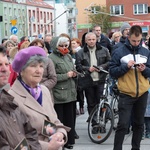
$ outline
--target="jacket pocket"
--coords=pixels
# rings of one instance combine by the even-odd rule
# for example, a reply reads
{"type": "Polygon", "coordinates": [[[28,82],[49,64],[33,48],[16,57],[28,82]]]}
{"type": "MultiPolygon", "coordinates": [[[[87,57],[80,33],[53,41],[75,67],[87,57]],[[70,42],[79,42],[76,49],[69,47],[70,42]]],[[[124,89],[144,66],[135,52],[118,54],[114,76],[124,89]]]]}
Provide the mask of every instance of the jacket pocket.
{"type": "Polygon", "coordinates": [[[67,100],[67,93],[68,91],[67,87],[63,87],[62,85],[62,87],[56,86],[57,87],[53,88],[53,93],[55,100],[61,102],[59,101],[63,101],[63,102],[67,100]]]}

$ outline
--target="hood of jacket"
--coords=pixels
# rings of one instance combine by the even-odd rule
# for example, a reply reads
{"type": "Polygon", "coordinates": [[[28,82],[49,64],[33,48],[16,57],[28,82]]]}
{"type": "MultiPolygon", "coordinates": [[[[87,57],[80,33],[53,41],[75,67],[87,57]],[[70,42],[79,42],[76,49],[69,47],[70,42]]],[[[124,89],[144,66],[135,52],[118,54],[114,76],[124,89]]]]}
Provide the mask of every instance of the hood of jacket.
{"type": "Polygon", "coordinates": [[[59,37],[53,37],[50,44],[51,48],[54,53],[58,53],[58,51],[56,47],[59,37]]]}
{"type": "Polygon", "coordinates": [[[125,42],[127,38],[122,36],[121,35],[120,41],[121,43],[125,43],[125,42]]]}

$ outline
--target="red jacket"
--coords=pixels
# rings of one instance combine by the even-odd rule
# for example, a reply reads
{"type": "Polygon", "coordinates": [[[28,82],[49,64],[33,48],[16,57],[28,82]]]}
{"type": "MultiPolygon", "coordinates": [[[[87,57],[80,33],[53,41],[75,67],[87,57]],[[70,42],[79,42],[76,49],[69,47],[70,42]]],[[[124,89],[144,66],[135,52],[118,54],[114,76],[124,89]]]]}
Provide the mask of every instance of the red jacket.
{"type": "Polygon", "coordinates": [[[10,77],[9,75],[8,84],[9,82],[11,87],[12,85],[16,79],[17,78],[17,74],[12,68],[11,64],[9,64],[10,70],[10,77]]]}

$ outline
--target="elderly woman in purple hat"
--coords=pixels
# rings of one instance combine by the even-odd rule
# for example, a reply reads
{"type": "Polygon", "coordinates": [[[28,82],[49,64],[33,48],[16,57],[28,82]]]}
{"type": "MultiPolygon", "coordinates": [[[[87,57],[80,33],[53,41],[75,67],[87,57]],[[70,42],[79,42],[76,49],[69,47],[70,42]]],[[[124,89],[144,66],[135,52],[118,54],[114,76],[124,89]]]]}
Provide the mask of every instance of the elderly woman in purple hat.
{"type": "Polygon", "coordinates": [[[30,121],[32,126],[37,130],[38,134],[39,141],[41,145],[43,150],[60,150],[67,141],[67,135],[66,130],[70,129],[66,127],[58,120],[57,115],[54,109],[52,99],[49,90],[43,85],[39,84],[42,78],[44,70],[44,65],[46,61],[46,55],[45,51],[41,48],[36,46],[32,46],[30,47],[29,47],[19,51],[16,55],[13,62],[12,63],[12,67],[19,75],[9,92],[13,97],[14,95],[14,99],[18,104],[21,110],[25,113],[26,113],[30,121]],[[44,128],[47,123],[45,122],[47,122],[54,127],[49,129],[49,134],[45,134],[44,132],[44,128]]]}

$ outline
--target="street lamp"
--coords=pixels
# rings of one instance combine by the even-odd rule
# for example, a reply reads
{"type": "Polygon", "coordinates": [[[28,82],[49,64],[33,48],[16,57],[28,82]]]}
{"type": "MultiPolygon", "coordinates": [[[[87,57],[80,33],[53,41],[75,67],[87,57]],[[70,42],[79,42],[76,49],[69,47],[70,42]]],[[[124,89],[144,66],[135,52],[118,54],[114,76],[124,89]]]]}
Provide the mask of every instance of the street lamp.
{"type": "Polygon", "coordinates": [[[84,9],[86,12],[87,23],[88,29],[88,33],[89,31],[89,21],[88,12],[90,9],[89,8],[93,5],[95,5],[95,3],[93,2],[91,3],[85,8],[84,9]]]}

